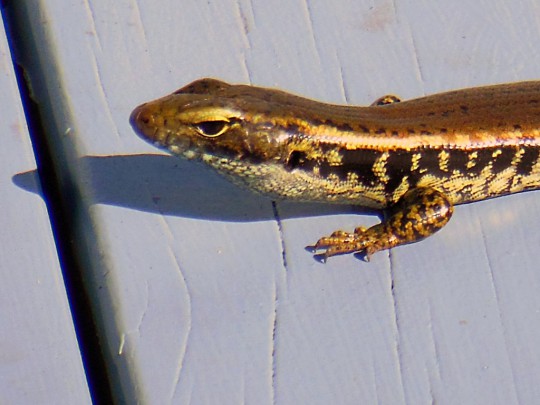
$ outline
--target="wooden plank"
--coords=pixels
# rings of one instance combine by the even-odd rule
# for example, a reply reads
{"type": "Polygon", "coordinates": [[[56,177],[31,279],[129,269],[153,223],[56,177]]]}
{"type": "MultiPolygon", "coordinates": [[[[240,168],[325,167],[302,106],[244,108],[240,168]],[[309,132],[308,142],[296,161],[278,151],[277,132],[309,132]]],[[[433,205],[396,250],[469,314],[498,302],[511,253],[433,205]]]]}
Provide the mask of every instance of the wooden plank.
{"type": "Polygon", "coordinates": [[[32,78],[43,85],[55,111],[49,114],[60,135],[69,127],[69,136],[58,138],[59,154],[77,156],[63,170],[79,185],[90,220],[79,229],[92,253],[87,259],[94,270],[92,285],[112,366],[117,376],[118,395],[129,402],[226,403],[532,403],[538,396],[540,329],[536,327],[539,279],[534,252],[540,241],[537,230],[540,201],[536,192],[456,208],[451,224],[435,236],[423,242],[376,255],[369,264],[347,256],[332,259],[323,266],[302,248],[332,230],[377,222],[376,218],[356,215],[348,208],[317,207],[270,201],[239,190],[198,165],[162,156],[134,136],[127,119],[133,107],[204,76],[276,87],[330,102],[369,104],[382,94],[395,93],[407,98],[459,87],[537,78],[539,34],[535,18],[540,8],[536,1],[446,2],[342,0],[328,3],[299,0],[284,2],[253,1],[175,2],[97,0],[67,6],[61,0],[48,0],[36,11],[29,10],[31,28],[47,38],[32,78]]]}
{"type": "Polygon", "coordinates": [[[40,195],[30,193],[21,187],[39,188],[35,171],[36,165],[16,82],[10,53],[3,24],[0,19],[0,104],[2,108],[0,163],[0,344],[0,404],[38,403],[61,404],[79,404],[90,403],[90,398],[57,255],[46,206],[40,195]],[[25,177],[25,184],[17,185],[17,178],[25,177]]]}

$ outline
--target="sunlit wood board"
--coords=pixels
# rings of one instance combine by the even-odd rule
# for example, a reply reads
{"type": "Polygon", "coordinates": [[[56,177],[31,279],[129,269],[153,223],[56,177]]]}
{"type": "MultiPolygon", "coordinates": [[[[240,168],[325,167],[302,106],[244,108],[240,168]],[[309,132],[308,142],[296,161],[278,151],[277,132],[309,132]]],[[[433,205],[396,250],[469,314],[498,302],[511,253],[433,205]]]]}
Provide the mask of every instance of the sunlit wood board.
{"type": "Polygon", "coordinates": [[[354,214],[354,209],[271,201],[239,189],[199,165],[164,155],[137,137],[127,122],[131,110],[138,104],[166,94],[200,77],[274,87],[332,103],[368,104],[389,92],[406,99],[457,88],[538,78],[539,6],[536,1],[452,2],[389,1],[219,1],[122,1],[92,0],[67,6],[61,0],[46,0],[37,11],[29,11],[29,23],[40,46],[41,65],[31,72],[39,97],[46,97],[58,141],[58,153],[70,155],[64,172],[79,186],[88,215],[80,230],[94,278],[89,284],[94,294],[118,396],[130,402],[177,403],[531,403],[540,395],[540,327],[540,276],[535,252],[540,243],[540,193],[534,192],[458,207],[449,225],[426,241],[375,255],[368,264],[350,255],[319,263],[303,247],[335,230],[376,223],[377,217],[354,214]]]}

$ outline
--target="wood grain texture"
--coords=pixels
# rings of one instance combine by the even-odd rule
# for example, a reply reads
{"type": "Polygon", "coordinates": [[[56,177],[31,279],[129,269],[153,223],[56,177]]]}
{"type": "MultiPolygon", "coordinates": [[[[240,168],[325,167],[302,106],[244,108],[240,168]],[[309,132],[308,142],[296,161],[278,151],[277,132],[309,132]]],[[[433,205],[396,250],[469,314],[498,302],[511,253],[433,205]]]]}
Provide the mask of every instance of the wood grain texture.
{"type": "Polygon", "coordinates": [[[354,214],[353,209],[271,202],[235,188],[198,165],[158,155],[134,135],[127,120],[133,107],[203,77],[275,87],[327,102],[369,104],[383,94],[394,93],[405,99],[454,88],[538,78],[538,4],[532,0],[487,2],[343,1],[328,3],[303,0],[280,2],[249,0],[210,2],[133,0],[119,2],[96,0],[66,6],[61,0],[47,0],[28,22],[37,33],[44,29],[45,46],[39,49],[42,65],[31,72],[39,97],[49,96],[51,126],[70,135],[58,137],[58,154],[70,154],[64,173],[79,185],[89,217],[79,230],[94,254],[88,257],[97,309],[103,314],[102,329],[116,377],[119,398],[150,403],[488,403],[532,403],[540,393],[536,380],[540,372],[538,312],[540,279],[535,258],[540,210],[539,194],[535,192],[457,207],[452,220],[439,234],[423,242],[375,256],[369,264],[347,257],[334,258],[325,265],[315,262],[303,247],[334,230],[375,223],[376,217],[354,214]],[[43,28],[43,15],[52,23],[43,28]]]}
{"type": "Polygon", "coordinates": [[[38,180],[35,173],[36,165],[17,86],[3,24],[0,19],[0,104],[2,108],[0,163],[0,357],[0,404],[40,403],[61,404],[90,404],[90,398],[76,338],[46,207],[38,192],[38,180]],[[16,185],[15,178],[21,175],[26,175],[27,185],[38,193],[34,195],[16,185]]]}

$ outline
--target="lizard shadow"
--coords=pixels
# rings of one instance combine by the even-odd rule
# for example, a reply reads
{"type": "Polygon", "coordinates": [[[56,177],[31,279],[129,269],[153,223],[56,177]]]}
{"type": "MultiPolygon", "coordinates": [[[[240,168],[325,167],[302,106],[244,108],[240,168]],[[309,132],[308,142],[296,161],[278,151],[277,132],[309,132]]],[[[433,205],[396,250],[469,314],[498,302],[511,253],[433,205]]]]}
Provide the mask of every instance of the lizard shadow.
{"type": "MultiPolygon", "coordinates": [[[[89,183],[85,188],[85,192],[90,191],[90,203],[95,203],[119,206],[142,211],[190,218],[238,222],[261,221],[275,218],[270,199],[235,186],[203,165],[166,155],[143,154],[139,155],[87,156],[79,159],[83,176],[89,183]]],[[[348,205],[336,205],[316,203],[301,203],[284,201],[279,203],[279,216],[283,219],[290,218],[358,213],[377,214],[379,212],[348,205]]],[[[13,182],[21,188],[41,195],[36,170],[14,175],[13,182]]]]}

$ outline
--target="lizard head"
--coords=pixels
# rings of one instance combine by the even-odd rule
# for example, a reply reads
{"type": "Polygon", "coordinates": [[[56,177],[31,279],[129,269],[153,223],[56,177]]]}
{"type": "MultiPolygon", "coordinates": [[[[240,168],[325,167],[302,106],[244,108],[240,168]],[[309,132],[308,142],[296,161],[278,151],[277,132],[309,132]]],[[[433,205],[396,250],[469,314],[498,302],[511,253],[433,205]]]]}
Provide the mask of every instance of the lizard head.
{"type": "Polygon", "coordinates": [[[189,159],[201,160],[214,164],[220,160],[251,162],[255,163],[279,160],[282,154],[280,131],[276,130],[274,123],[268,116],[272,109],[271,102],[266,93],[249,86],[235,86],[213,79],[200,79],[165,97],[138,106],[131,114],[130,121],[137,133],[147,141],[176,155],[189,159]]]}

